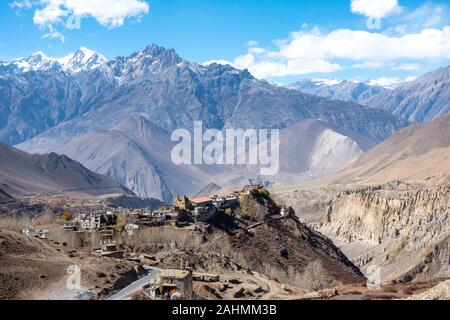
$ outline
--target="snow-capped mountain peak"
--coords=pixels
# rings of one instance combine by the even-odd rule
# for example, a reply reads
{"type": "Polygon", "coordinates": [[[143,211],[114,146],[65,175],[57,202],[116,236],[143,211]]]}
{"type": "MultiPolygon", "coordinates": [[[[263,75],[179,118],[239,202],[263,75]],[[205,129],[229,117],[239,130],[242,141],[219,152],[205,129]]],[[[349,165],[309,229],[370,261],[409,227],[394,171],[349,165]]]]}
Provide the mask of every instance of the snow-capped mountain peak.
{"type": "Polygon", "coordinates": [[[56,60],[48,57],[43,53],[39,51],[27,57],[21,58],[9,63],[10,66],[14,66],[18,68],[21,72],[38,71],[53,71],[57,69],[58,65],[56,60]]]}
{"type": "Polygon", "coordinates": [[[360,82],[352,80],[326,79],[305,79],[287,86],[288,88],[300,91],[306,93],[320,96],[330,100],[335,100],[352,101],[364,105],[368,99],[383,92],[387,92],[388,89],[374,82],[360,82]]]}
{"type": "Polygon", "coordinates": [[[316,85],[320,85],[329,86],[338,85],[342,83],[343,82],[342,80],[334,79],[311,79],[311,83],[312,82],[316,85]]]}
{"type": "Polygon", "coordinates": [[[102,55],[92,50],[88,49],[84,47],[82,47],[74,53],[66,56],[58,60],[61,65],[62,65],[64,70],[72,72],[79,72],[85,70],[90,70],[95,68],[106,62],[106,58],[102,55]]]}
{"type": "Polygon", "coordinates": [[[1,62],[2,66],[11,68],[14,72],[23,73],[32,71],[55,72],[63,70],[67,72],[77,73],[81,71],[94,69],[107,61],[104,56],[84,47],[82,47],[74,53],[58,59],[48,57],[43,52],[39,51],[34,53],[29,56],[8,62],[1,62]]]}

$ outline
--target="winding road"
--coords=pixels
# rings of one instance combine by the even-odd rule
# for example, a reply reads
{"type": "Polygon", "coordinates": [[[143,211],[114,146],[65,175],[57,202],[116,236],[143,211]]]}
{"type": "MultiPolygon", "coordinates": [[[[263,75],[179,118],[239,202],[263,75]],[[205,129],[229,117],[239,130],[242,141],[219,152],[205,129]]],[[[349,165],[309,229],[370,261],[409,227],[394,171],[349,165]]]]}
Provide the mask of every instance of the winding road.
{"type": "Polygon", "coordinates": [[[112,296],[106,299],[107,300],[130,300],[131,295],[135,293],[140,290],[146,285],[153,282],[156,278],[160,272],[156,269],[153,269],[149,270],[148,275],[134,282],[130,285],[120,291],[112,296]]]}

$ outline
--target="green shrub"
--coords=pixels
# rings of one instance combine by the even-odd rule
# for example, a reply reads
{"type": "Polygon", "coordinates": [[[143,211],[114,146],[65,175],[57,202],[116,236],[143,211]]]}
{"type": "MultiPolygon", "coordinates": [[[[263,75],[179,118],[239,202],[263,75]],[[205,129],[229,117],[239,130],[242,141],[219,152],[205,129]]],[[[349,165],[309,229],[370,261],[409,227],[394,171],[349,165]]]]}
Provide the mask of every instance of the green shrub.
{"type": "Polygon", "coordinates": [[[263,196],[265,199],[269,199],[271,196],[270,192],[265,188],[262,188],[258,190],[259,194],[263,196]]]}

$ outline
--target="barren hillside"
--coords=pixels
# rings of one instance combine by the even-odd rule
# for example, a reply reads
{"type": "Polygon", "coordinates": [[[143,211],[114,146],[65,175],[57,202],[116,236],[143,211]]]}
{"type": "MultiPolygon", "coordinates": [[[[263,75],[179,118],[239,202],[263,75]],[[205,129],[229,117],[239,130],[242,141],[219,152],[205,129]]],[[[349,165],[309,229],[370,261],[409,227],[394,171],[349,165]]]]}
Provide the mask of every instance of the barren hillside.
{"type": "Polygon", "coordinates": [[[3,203],[5,203],[10,202],[14,200],[11,196],[1,189],[0,190],[0,204],[3,203]]]}
{"type": "Polygon", "coordinates": [[[82,288],[90,290],[100,296],[127,285],[138,278],[138,271],[128,262],[97,258],[91,256],[90,254],[76,251],[61,244],[24,236],[15,232],[0,229],[0,299],[37,299],[64,300],[73,298],[77,294],[77,290],[71,290],[66,287],[66,281],[69,276],[67,268],[76,265],[80,267],[81,273],[81,284],[82,288]]]}
{"type": "Polygon", "coordinates": [[[90,171],[77,162],[72,160],[66,156],[58,155],[54,153],[42,155],[32,155],[16,149],[0,142],[0,183],[5,186],[8,193],[19,194],[43,194],[48,193],[53,194],[70,193],[83,195],[123,194],[129,192],[112,180],[112,179],[90,171]]]}
{"type": "Polygon", "coordinates": [[[318,286],[326,288],[338,284],[362,283],[366,281],[359,269],[353,265],[341,251],[327,238],[303,224],[291,212],[286,216],[280,216],[278,207],[271,198],[260,194],[253,193],[248,196],[241,197],[239,211],[243,219],[251,221],[250,226],[243,228],[236,228],[235,224],[224,217],[222,221],[215,223],[215,227],[222,231],[220,238],[212,238],[208,246],[231,257],[245,267],[260,273],[277,279],[282,282],[308,289],[318,289],[311,287],[311,281],[316,282],[318,286]]]}

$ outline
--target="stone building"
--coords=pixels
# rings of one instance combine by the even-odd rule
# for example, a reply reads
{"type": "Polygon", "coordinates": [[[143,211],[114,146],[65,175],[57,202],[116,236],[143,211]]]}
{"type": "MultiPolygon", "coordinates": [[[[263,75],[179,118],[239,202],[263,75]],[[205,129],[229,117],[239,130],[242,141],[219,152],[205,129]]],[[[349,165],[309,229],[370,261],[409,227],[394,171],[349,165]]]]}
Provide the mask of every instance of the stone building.
{"type": "Polygon", "coordinates": [[[150,295],[153,299],[158,300],[172,300],[176,299],[183,300],[193,300],[193,276],[192,271],[188,270],[168,269],[163,269],[160,273],[154,284],[150,288],[150,295]]]}

